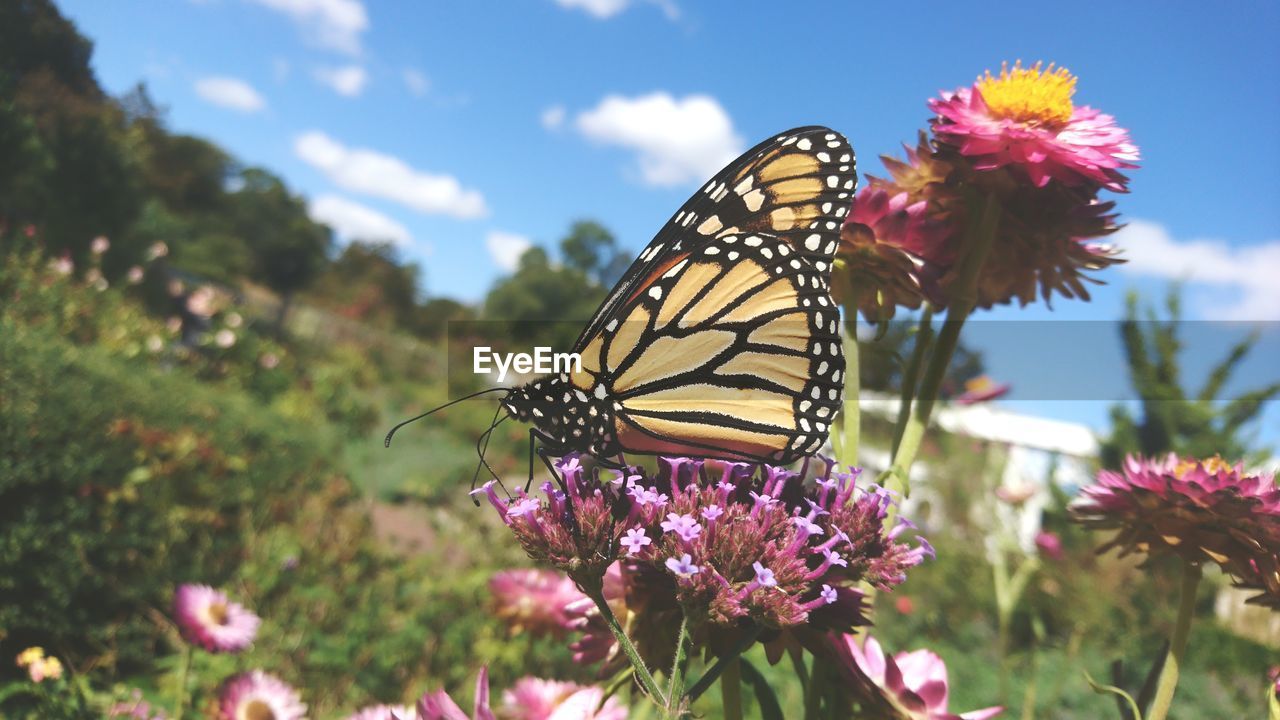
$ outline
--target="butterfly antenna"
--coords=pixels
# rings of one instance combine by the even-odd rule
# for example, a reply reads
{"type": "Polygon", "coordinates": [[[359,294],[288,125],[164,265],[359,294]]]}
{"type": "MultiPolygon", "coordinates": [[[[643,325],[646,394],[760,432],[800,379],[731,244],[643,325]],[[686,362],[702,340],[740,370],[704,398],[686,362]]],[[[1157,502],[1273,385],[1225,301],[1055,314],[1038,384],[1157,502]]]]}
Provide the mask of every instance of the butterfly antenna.
{"type": "MultiPolygon", "coordinates": [[[[491,435],[500,424],[509,418],[507,417],[498,418],[501,408],[500,406],[495,413],[490,426],[477,439],[477,452],[479,459],[471,485],[471,491],[475,491],[477,481],[482,467],[489,470],[490,474],[508,496],[510,498],[510,493],[497,475],[488,464],[485,456],[491,435]]],[[[476,500],[477,506],[480,501],[476,500]]]]}
{"type": "Polygon", "coordinates": [[[384,447],[390,447],[394,435],[401,427],[429,416],[439,411],[466,400],[474,398],[488,393],[509,391],[509,388],[499,387],[479,391],[454,400],[444,404],[420,415],[401,422],[392,427],[386,436],[384,442],[384,447]]]}

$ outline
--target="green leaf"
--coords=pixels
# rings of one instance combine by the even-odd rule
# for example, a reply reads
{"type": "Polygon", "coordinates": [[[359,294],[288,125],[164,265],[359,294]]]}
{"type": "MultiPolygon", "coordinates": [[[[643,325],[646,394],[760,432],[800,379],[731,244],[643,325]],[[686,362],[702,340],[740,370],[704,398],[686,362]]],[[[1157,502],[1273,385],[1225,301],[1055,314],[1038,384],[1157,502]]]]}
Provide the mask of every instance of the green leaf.
{"type": "Polygon", "coordinates": [[[760,672],[744,657],[739,660],[743,678],[752,688],[760,709],[762,720],[783,720],[784,716],[777,697],[772,688],[760,672]]]}

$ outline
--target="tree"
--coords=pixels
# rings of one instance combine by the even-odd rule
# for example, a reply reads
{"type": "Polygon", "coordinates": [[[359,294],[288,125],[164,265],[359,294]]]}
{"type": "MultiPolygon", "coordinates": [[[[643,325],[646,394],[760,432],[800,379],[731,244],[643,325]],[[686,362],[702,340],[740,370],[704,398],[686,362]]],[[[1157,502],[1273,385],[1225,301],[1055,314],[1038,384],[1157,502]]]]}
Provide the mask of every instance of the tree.
{"type": "Polygon", "coordinates": [[[1259,415],[1265,403],[1280,394],[1280,382],[1243,393],[1225,402],[1218,399],[1233,374],[1259,339],[1255,332],[1233,346],[1224,359],[1214,367],[1199,392],[1193,394],[1183,388],[1179,357],[1184,347],[1179,334],[1181,312],[1179,292],[1176,288],[1167,295],[1166,306],[1171,319],[1165,323],[1157,320],[1153,307],[1140,312],[1136,293],[1130,293],[1121,332],[1132,384],[1141,401],[1141,417],[1135,418],[1125,406],[1112,408],[1112,433],[1102,448],[1102,463],[1109,467],[1119,467],[1126,453],[1153,456],[1174,452],[1188,457],[1205,458],[1217,454],[1230,461],[1245,460],[1251,445],[1244,435],[1248,427],[1259,415]]]}
{"type": "Polygon", "coordinates": [[[309,295],[309,302],[332,309],[346,316],[372,324],[408,328],[415,322],[419,296],[419,267],[415,264],[400,264],[394,246],[387,243],[368,243],[355,241],[346,246],[338,257],[326,267],[316,281],[309,295]]]}
{"type": "Polygon", "coordinates": [[[560,249],[566,265],[580,271],[593,281],[605,287],[611,287],[621,276],[630,262],[629,256],[618,249],[616,239],[612,233],[599,223],[589,220],[581,220],[573,223],[568,234],[560,243],[560,249]]]}
{"type": "Polygon", "coordinates": [[[484,303],[483,316],[486,320],[503,322],[504,326],[499,334],[519,343],[543,345],[563,351],[570,349],[585,323],[604,298],[606,292],[579,267],[553,265],[544,249],[534,246],[521,255],[519,266],[513,275],[498,282],[489,293],[484,303]]]}
{"type": "Polygon", "coordinates": [[[303,199],[292,194],[278,177],[261,168],[250,168],[240,172],[241,188],[236,192],[228,195],[229,209],[235,231],[245,242],[253,259],[252,276],[280,294],[281,302],[276,329],[281,329],[295,293],[307,287],[325,266],[332,241],[331,230],[308,217],[303,199]]]}

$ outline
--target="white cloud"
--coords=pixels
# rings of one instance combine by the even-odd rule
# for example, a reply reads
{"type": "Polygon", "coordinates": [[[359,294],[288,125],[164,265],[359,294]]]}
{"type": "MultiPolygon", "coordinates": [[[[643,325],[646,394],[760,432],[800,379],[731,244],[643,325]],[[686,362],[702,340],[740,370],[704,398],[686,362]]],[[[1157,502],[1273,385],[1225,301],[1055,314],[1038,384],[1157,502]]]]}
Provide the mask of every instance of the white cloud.
{"type": "Polygon", "coordinates": [[[359,55],[361,51],[360,35],[369,28],[368,14],[361,0],[250,0],[256,3],[286,15],[301,28],[309,41],[321,47],[350,55],[359,55]]]}
{"type": "Polygon", "coordinates": [[[369,207],[336,195],[326,194],[312,199],[308,206],[308,214],[314,220],[330,226],[340,238],[348,242],[358,240],[379,242],[386,241],[401,246],[409,244],[412,240],[412,236],[406,227],[389,217],[369,207]]]}
{"type": "Polygon", "coordinates": [[[1128,262],[1117,267],[1127,274],[1156,277],[1231,290],[1239,297],[1233,304],[1208,306],[1199,308],[1207,318],[1221,320],[1280,320],[1280,285],[1275,279],[1280,273],[1280,239],[1247,246],[1234,246],[1217,239],[1175,240],[1163,226],[1150,221],[1130,220],[1127,225],[1110,238],[1122,251],[1128,262]]]}
{"type": "Polygon", "coordinates": [[[315,70],[315,78],[341,95],[347,97],[354,97],[359,95],[363,90],[368,80],[368,75],[365,69],[357,64],[342,67],[330,68],[319,68],[315,70]]]}
{"type": "Polygon", "coordinates": [[[485,240],[486,246],[496,265],[506,272],[513,272],[518,266],[521,255],[532,246],[532,240],[522,235],[496,230],[488,233],[485,240]]]}
{"type": "Polygon", "coordinates": [[[414,168],[398,158],[368,149],[347,147],[320,131],[309,131],[295,138],[294,150],[299,158],[323,172],[332,182],[345,189],[391,200],[424,213],[448,215],[459,218],[473,218],[485,215],[487,210],[484,198],[478,191],[465,188],[452,176],[429,173],[414,168]]]}
{"type": "Polygon", "coordinates": [[[546,108],[540,115],[540,120],[543,127],[549,130],[555,130],[561,127],[566,117],[566,109],[560,105],[557,105],[546,108]]]}
{"type": "Polygon", "coordinates": [[[585,136],[598,142],[623,146],[637,151],[639,168],[643,180],[650,185],[668,186],[701,181],[712,176],[742,151],[742,138],[734,131],[731,119],[723,108],[714,98],[704,95],[690,95],[678,100],[665,91],[632,98],[613,95],[605,97],[596,108],[579,114],[576,119],[577,128],[585,136]]]}
{"type": "Polygon", "coordinates": [[[265,107],[267,101],[247,82],[232,77],[214,76],[199,79],[195,84],[196,93],[203,99],[217,106],[247,113],[259,111],[265,107]]]}
{"type": "Polygon", "coordinates": [[[402,73],[402,77],[405,85],[412,94],[417,97],[425,96],[430,88],[430,79],[422,72],[413,68],[405,68],[402,73]]]}
{"type": "MultiPolygon", "coordinates": [[[[564,8],[581,10],[598,19],[608,19],[621,13],[633,4],[633,0],[554,0],[558,5],[564,8]]],[[[679,18],[679,9],[674,0],[648,0],[653,4],[658,6],[669,20],[675,20],[679,18]]]]}

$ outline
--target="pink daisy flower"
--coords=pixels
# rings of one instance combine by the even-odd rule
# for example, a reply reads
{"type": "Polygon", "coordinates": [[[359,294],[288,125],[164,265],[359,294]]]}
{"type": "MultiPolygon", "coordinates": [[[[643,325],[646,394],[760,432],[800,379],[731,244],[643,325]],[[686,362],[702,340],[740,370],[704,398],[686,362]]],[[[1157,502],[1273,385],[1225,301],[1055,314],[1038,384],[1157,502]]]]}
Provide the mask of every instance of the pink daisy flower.
{"type": "Polygon", "coordinates": [[[254,639],[261,621],[259,617],[239,604],[231,602],[225,594],[206,585],[184,584],[176,590],[174,604],[174,617],[184,638],[189,642],[196,644],[211,652],[238,652],[248,647],[254,639]]]}
{"type": "Polygon", "coordinates": [[[503,693],[503,717],[513,720],[626,720],[628,710],[614,698],[610,698],[601,705],[604,693],[599,687],[581,686],[574,683],[526,677],[517,681],[514,686],[503,693]]]}
{"type": "Polygon", "coordinates": [[[991,707],[959,714],[950,713],[947,708],[949,687],[946,665],[939,656],[927,649],[899,653],[891,657],[886,656],[878,642],[869,634],[861,647],[852,635],[831,636],[843,670],[855,678],[854,686],[866,689],[868,679],[881,694],[871,701],[882,707],[886,704],[898,712],[898,716],[915,720],[984,720],[1001,714],[1003,707],[991,707]]]}
{"type": "Polygon", "coordinates": [[[1127,179],[1119,169],[1137,167],[1138,151],[1126,131],[1115,124],[1114,118],[1089,107],[1074,107],[1071,101],[1077,80],[1065,69],[1051,66],[1042,71],[1039,63],[1028,69],[1017,63],[1011,71],[1006,65],[997,78],[988,73],[971,87],[963,88],[930,101],[928,106],[939,116],[931,122],[938,141],[955,146],[961,154],[973,158],[976,169],[990,170],[1011,165],[1024,171],[1037,188],[1055,180],[1069,186],[1093,184],[1118,192],[1125,192],[1127,179]]]}
{"type": "Polygon", "coordinates": [[[497,720],[489,704],[489,688],[487,667],[481,667],[476,684],[474,698],[474,711],[470,718],[443,689],[424,694],[417,703],[417,710],[420,720],[497,720]]]}
{"type": "Polygon", "coordinates": [[[563,636],[570,627],[570,618],[565,609],[567,605],[585,597],[566,575],[551,570],[529,569],[513,569],[499,572],[493,575],[489,583],[494,602],[496,614],[509,624],[513,632],[530,632],[537,635],[548,635],[563,636]]]}
{"type": "Polygon", "coordinates": [[[1013,388],[1009,383],[998,383],[985,374],[965,382],[965,391],[954,399],[958,405],[971,405],[991,401],[1004,396],[1013,388]]]}
{"type": "Polygon", "coordinates": [[[231,677],[224,683],[219,693],[218,703],[219,719],[224,720],[245,720],[249,718],[265,720],[301,720],[305,717],[307,706],[301,702],[297,693],[291,686],[274,676],[257,669],[231,677]]]}
{"type": "MultiPolygon", "coordinates": [[[[1133,456],[1126,458],[1122,472],[1100,471],[1097,484],[1084,488],[1070,507],[1073,518],[1090,528],[1119,531],[1100,551],[1118,547],[1123,554],[1139,552],[1151,555],[1176,555],[1190,563],[1216,562],[1245,586],[1264,590],[1275,603],[1273,590],[1280,589],[1280,489],[1272,475],[1249,475],[1240,464],[1232,465],[1217,457],[1202,461],[1182,460],[1172,454],[1161,460],[1147,460],[1133,456]]],[[[1265,597],[1254,600],[1268,604],[1265,597]]]]}

